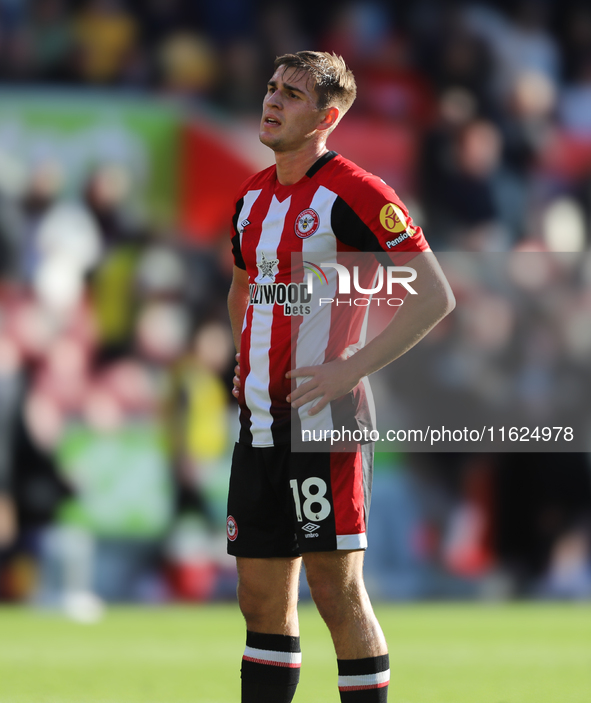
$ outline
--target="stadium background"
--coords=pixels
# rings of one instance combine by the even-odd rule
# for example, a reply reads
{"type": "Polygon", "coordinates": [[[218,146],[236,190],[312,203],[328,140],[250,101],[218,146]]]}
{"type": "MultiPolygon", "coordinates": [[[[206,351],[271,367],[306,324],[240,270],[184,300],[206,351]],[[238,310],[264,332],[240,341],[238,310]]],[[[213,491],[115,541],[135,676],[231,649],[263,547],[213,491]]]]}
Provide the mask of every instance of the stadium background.
{"type": "MultiPolygon", "coordinates": [[[[591,262],[591,9],[583,2],[460,3],[414,2],[289,3],[95,0],[91,2],[0,0],[0,600],[57,608],[71,594],[112,603],[171,603],[233,600],[235,584],[234,564],[225,555],[225,489],[237,415],[230,393],[233,355],[225,306],[232,265],[227,234],[232,197],[240,181],[272,160],[256,138],[261,100],[274,56],[305,47],[341,52],[356,74],[359,99],[328,144],[393,185],[408,205],[436,251],[570,251],[591,262]]],[[[367,568],[368,587],[375,598],[397,600],[547,598],[588,599],[591,594],[591,473],[587,454],[389,454],[378,456],[367,568]]],[[[586,291],[560,309],[567,330],[560,344],[578,363],[591,358],[591,299],[586,291]]],[[[446,345],[447,335],[460,334],[459,347],[485,357],[497,349],[498,308],[474,294],[473,321],[495,311],[494,324],[457,330],[443,325],[433,344],[446,345]]],[[[522,380],[534,404],[554,377],[552,364],[533,354],[522,370],[522,380]]]]}

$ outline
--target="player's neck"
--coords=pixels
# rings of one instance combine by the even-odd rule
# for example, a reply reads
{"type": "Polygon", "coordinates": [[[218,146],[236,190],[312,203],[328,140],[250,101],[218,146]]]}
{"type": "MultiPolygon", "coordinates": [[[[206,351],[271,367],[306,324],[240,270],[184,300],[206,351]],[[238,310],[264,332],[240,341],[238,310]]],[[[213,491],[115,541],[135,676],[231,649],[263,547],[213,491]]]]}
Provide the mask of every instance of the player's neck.
{"type": "Polygon", "coordinates": [[[281,185],[293,185],[302,179],[315,162],[325,154],[328,150],[325,143],[314,144],[314,148],[299,151],[279,152],[275,152],[277,179],[281,185]]]}

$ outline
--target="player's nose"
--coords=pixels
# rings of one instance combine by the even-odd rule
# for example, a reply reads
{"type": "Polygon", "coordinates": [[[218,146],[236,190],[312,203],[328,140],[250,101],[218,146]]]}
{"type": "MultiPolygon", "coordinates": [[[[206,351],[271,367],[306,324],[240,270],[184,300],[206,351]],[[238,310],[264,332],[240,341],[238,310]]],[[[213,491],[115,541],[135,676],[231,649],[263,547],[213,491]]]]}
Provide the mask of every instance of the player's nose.
{"type": "Polygon", "coordinates": [[[276,90],[266,96],[264,103],[266,106],[273,107],[282,108],[282,103],[279,90],[276,90]]]}

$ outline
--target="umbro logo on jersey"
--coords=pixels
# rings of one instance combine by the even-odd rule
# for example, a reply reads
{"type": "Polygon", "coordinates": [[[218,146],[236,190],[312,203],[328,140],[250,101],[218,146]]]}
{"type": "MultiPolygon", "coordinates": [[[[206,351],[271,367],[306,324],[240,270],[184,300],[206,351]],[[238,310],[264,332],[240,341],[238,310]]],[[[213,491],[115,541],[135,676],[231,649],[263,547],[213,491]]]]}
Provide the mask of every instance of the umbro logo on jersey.
{"type": "Polygon", "coordinates": [[[244,219],[240,224],[239,234],[242,235],[246,226],[250,225],[251,224],[249,220],[248,219],[244,219]]]}

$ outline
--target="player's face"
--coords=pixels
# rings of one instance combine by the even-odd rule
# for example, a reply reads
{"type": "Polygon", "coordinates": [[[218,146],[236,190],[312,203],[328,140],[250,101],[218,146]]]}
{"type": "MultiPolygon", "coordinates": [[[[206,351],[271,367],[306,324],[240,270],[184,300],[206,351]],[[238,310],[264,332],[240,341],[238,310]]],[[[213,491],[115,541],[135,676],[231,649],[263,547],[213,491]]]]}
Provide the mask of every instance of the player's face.
{"type": "Polygon", "coordinates": [[[261,142],[277,152],[297,151],[302,148],[318,133],[317,128],[324,118],[326,111],[318,109],[316,95],[311,77],[305,72],[280,66],[267,84],[267,91],[263,104],[263,113],[260,125],[259,137],[261,142]]]}

